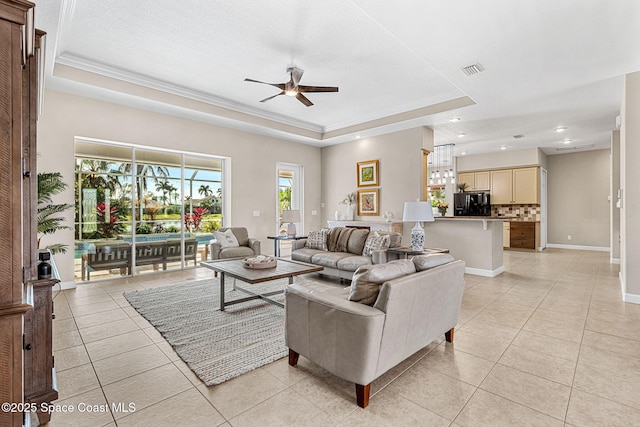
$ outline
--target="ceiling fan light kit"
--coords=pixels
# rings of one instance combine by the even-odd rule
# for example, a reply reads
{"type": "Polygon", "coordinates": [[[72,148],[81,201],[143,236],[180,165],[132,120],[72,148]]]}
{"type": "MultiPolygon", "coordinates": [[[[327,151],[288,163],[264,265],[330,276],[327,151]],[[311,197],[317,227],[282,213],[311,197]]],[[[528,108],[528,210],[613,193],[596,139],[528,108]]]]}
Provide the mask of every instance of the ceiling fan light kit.
{"type": "Polygon", "coordinates": [[[265,84],[279,88],[281,92],[275,95],[263,99],[259,102],[265,102],[281,95],[286,95],[297,99],[307,107],[314,105],[303,93],[312,92],[338,92],[338,87],[328,86],[308,86],[299,84],[301,78],[304,72],[305,71],[294,66],[289,66],[286,71],[290,74],[290,80],[285,83],[269,83],[247,78],[245,78],[245,81],[263,84],[265,84]]]}

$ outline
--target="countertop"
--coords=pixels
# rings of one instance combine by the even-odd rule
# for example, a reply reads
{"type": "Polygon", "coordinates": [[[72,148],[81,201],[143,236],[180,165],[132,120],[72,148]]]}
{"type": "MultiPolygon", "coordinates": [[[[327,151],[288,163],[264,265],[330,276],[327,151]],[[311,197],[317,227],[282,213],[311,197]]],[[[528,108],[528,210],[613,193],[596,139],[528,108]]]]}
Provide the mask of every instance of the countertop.
{"type": "Polygon", "coordinates": [[[487,220],[491,221],[500,220],[507,222],[541,222],[537,221],[517,218],[513,217],[495,216],[447,216],[441,217],[443,216],[438,216],[433,218],[436,220],[487,220]]]}

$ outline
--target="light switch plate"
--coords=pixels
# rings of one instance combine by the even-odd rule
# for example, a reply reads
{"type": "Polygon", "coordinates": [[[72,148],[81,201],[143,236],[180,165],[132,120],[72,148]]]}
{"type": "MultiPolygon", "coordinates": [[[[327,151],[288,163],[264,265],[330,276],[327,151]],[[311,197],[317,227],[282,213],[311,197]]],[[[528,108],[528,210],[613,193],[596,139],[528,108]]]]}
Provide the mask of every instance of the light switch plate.
{"type": "Polygon", "coordinates": [[[317,210],[312,210],[311,213],[312,216],[316,216],[317,214],[317,210]]]}
{"type": "Polygon", "coordinates": [[[259,217],[260,215],[260,211],[258,210],[254,210],[253,212],[253,216],[255,217],[259,217]]]}

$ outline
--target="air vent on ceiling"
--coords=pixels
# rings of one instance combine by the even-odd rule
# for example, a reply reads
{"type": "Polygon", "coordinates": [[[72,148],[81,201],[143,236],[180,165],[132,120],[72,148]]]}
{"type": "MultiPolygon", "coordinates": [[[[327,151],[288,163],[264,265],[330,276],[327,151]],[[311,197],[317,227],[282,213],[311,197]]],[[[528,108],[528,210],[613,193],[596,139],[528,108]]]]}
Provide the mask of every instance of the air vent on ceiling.
{"type": "Polygon", "coordinates": [[[555,147],[556,151],[562,152],[560,151],[571,151],[575,150],[591,148],[595,147],[595,144],[589,144],[591,145],[587,145],[568,147],[556,148],[555,147]]]}
{"type": "Polygon", "coordinates": [[[520,139],[524,138],[524,135],[523,134],[517,134],[519,135],[515,135],[512,137],[516,139],[520,139]]]}
{"type": "Polygon", "coordinates": [[[461,70],[465,75],[469,76],[477,74],[484,71],[484,69],[482,65],[478,63],[461,68],[461,70]]]}

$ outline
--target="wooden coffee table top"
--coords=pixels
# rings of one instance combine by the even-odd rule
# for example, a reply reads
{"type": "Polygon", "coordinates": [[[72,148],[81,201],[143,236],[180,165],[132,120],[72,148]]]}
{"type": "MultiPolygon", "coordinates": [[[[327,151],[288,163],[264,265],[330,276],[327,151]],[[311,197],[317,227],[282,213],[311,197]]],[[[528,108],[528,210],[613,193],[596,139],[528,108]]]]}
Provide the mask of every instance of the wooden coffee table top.
{"type": "Polygon", "coordinates": [[[202,266],[248,283],[252,284],[310,273],[322,271],[323,267],[296,261],[287,260],[278,258],[276,267],[261,269],[251,269],[244,266],[243,258],[228,259],[201,262],[202,266]]]}

